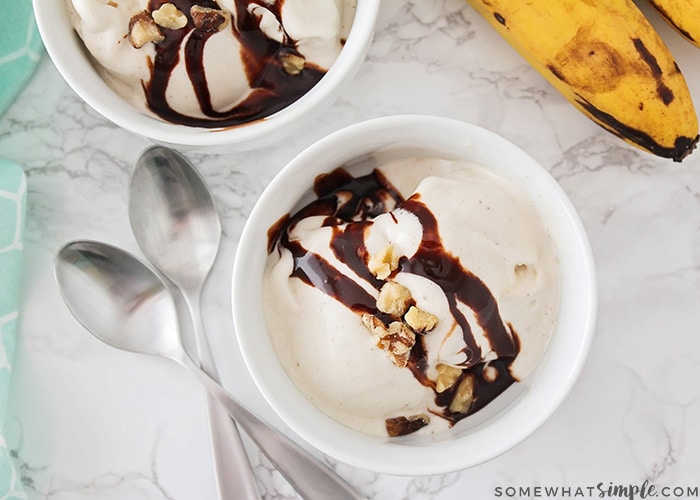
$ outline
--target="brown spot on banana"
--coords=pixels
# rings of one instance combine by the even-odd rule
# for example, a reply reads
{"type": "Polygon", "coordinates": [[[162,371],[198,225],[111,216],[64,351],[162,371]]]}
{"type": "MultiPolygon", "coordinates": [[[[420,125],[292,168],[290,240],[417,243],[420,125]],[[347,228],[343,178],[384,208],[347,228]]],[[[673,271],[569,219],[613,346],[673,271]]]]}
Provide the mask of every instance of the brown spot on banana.
{"type": "Polygon", "coordinates": [[[549,70],[560,80],[565,82],[575,90],[596,94],[611,91],[617,87],[628,70],[625,58],[621,56],[615,48],[596,37],[591,32],[590,27],[581,27],[576,34],[555,56],[553,62],[548,65],[549,70]]]}
{"type": "Polygon", "coordinates": [[[497,12],[494,12],[494,17],[498,23],[502,25],[507,27],[506,24],[506,20],[504,16],[497,12]]]}
{"type": "Polygon", "coordinates": [[[548,63],[547,67],[550,71],[555,77],[563,82],[568,84],[567,80],[566,79],[562,73],[553,65],[548,63]]]}
{"type": "Polygon", "coordinates": [[[579,95],[576,101],[599,125],[626,141],[636,144],[658,156],[665,158],[669,158],[676,162],[680,162],[694,150],[700,140],[700,136],[690,137],[680,136],[676,137],[673,147],[669,147],[663,146],[654,140],[649,134],[629,126],[621,122],[612,115],[599,109],[579,95]]]}
{"type": "MultiPolygon", "coordinates": [[[[672,102],[675,97],[672,90],[663,82],[663,73],[658,63],[656,58],[647,48],[641,39],[635,38],[633,41],[635,48],[644,62],[645,62],[651,71],[652,75],[655,79],[657,84],[657,94],[664,104],[668,106],[672,102]]],[[[675,67],[677,68],[677,63],[675,67]]]]}

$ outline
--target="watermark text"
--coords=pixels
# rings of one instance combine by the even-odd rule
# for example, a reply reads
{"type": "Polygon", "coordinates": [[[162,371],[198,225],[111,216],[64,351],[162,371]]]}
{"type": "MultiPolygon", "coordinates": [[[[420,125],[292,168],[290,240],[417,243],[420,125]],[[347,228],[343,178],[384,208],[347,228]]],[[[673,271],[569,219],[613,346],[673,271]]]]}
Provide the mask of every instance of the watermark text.
{"type": "Polygon", "coordinates": [[[621,484],[600,482],[594,485],[576,486],[510,486],[504,487],[498,486],[494,488],[493,494],[495,498],[518,499],[530,499],[537,498],[553,500],[576,498],[600,498],[638,500],[655,498],[664,499],[683,499],[700,498],[700,486],[658,486],[647,480],[640,484],[621,484]]]}

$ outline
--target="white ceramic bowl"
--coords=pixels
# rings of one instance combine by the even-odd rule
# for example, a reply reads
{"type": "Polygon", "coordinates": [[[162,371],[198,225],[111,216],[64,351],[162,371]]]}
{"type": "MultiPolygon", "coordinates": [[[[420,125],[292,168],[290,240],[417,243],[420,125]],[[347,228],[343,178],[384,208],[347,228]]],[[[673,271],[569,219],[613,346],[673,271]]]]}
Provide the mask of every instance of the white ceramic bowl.
{"type": "Polygon", "coordinates": [[[90,58],[81,41],[71,26],[65,0],[33,0],[33,6],[38,27],[48,54],[63,77],[73,90],[89,105],[108,120],[125,129],[164,145],[189,149],[200,149],[218,152],[247,150],[270,144],[295,131],[300,130],[313,119],[317,117],[335,101],[357,73],[371,43],[379,7],[380,0],[358,0],[356,14],[346,43],[338,58],[323,78],[306,94],[284,109],[268,117],[248,124],[222,129],[209,129],[168,123],[137,110],[118,95],[103,81],[93,66],[90,58]]]}
{"type": "Polygon", "coordinates": [[[235,327],[244,359],[263,396],[284,421],[305,440],[325,454],[351,465],[384,473],[402,475],[425,475],[460,470],[486,461],[508,450],[536,430],[557,408],[574,384],[583,366],[594,331],[597,292],[595,269],[589,242],[577,213],[561,188],[548,172],[518,147],[491,132],[476,126],[444,118],[411,115],[381,118],[354,125],[328,136],[304,151],[289,163],[268,186],[253,209],[241,236],[233,274],[233,303],[235,327]],[[308,401],[288,378],[278,360],[266,330],[263,316],[261,283],[266,260],[267,230],[283,215],[296,209],[302,197],[308,202],[310,189],[317,175],[370,155],[412,155],[418,151],[440,157],[473,161],[511,179],[530,193],[555,243],[561,274],[561,297],[559,321],[543,358],[535,370],[521,382],[515,384],[484,409],[461,421],[446,433],[429,436],[407,436],[389,439],[365,435],[339,424],[322,413],[308,401]]]}

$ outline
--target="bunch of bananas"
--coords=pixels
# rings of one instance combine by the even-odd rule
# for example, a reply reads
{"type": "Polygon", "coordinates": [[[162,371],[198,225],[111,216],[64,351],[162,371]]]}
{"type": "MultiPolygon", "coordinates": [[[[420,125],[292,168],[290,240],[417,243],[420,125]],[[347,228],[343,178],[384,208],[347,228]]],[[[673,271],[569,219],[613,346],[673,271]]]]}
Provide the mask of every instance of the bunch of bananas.
{"type": "MultiPolygon", "coordinates": [[[[524,58],[577,108],[599,125],[626,141],[655,155],[679,162],[692,152],[698,142],[698,121],[689,90],[680,69],[669,50],[653,27],[632,0],[467,0],[524,58]]],[[[700,0],[649,0],[677,31],[693,43],[700,46],[700,0]]]]}

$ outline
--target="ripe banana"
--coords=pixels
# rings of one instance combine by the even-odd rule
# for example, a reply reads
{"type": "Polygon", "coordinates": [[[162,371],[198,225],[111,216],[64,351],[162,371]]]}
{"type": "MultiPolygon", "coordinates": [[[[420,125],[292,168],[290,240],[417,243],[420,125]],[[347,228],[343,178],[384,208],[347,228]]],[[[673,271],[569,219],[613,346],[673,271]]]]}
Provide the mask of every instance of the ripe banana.
{"type": "Polygon", "coordinates": [[[680,162],[693,150],[698,141],[698,121],[686,81],[671,54],[649,22],[631,0],[528,0],[467,0],[515,49],[577,108],[602,127],[626,141],[656,155],[680,162]]]}
{"type": "Polygon", "coordinates": [[[650,2],[673,27],[684,37],[696,46],[700,47],[700,3],[696,0],[650,0],[650,2]]]}

